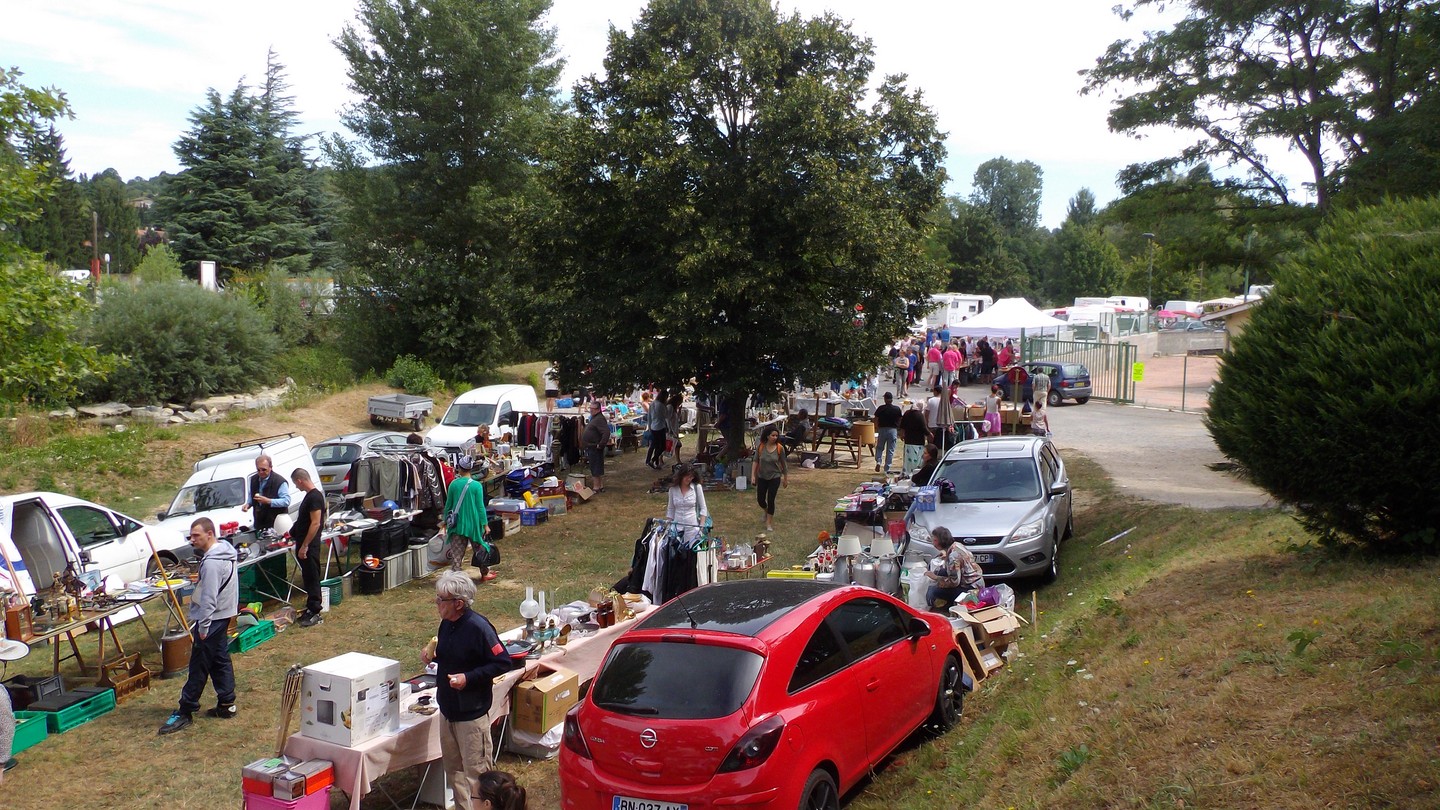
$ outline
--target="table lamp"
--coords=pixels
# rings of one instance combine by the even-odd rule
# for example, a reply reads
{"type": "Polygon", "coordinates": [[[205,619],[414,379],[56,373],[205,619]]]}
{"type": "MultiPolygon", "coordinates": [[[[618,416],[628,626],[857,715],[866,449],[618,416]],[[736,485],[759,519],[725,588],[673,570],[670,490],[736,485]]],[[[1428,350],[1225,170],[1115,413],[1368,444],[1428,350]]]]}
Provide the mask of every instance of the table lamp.
{"type": "Polygon", "coordinates": [[[852,566],[856,559],[862,552],[862,546],[858,535],[841,535],[838,539],[836,560],[834,570],[833,582],[841,584],[850,584],[852,580],[852,566]]]}
{"type": "Polygon", "coordinates": [[[526,586],[526,599],[521,602],[519,606],[520,615],[525,619],[525,635],[528,640],[534,641],[536,628],[535,621],[541,614],[540,604],[534,600],[533,586],[526,586]]]}

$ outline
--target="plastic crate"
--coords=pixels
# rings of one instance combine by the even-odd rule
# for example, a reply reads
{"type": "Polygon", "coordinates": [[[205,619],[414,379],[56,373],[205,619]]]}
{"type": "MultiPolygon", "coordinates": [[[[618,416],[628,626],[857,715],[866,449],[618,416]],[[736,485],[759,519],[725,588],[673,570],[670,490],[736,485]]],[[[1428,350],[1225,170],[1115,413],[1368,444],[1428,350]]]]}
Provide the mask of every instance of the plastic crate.
{"type": "Polygon", "coordinates": [[[271,796],[245,792],[243,796],[245,810],[325,810],[330,806],[329,799],[331,787],[327,786],[316,792],[295,800],[287,800],[277,799],[271,796]]]}
{"type": "Polygon", "coordinates": [[[85,687],[32,704],[32,709],[45,714],[48,731],[53,734],[67,731],[114,710],[116,706],[115,693],[112,688],[92,687],[85,687]]]}
{"type": "Polygon", "coordinates": [[[384,584],[386,591],[409,582],[413,574],[411,570],[411,554],[406,551],[385,558],[384,575],[384,584]]]}
{"type": "Polygon", "coordinates": [[[534,526],[546,521],[548,517],[548,510],[544,508],[528,508],[522,509],[520,514],[522,526],[534,526]]]}
{"type": "Polygon", "coordinates": [[[12,755],[16,755],[43,741],[48,736],[48,726],[46,714],[41,712],[17,711],[14,714],[16,721],[16,726],[12,744],[12,755]]]}
{"type": "Polygon", "coordinates": [[[3,682],[3,686],[9,691],[12,705],[16,710],[25,709],[32,703],[59,694],[64,691],[63,677],[59,675],[43,677],[28,676],[21,674],[3,682]]]}
{"type": "Polygon", "coordinates": [[[263,560],[258,563],[240,568],[238,573],[239,603],[243,605],[252,602],[263,602],[270,599],[259,591],[263,590],[272,593],[285,593],[281,588],[288,578],[287,560],[285,555],[277,555],[263,560]]]}
{"type": "Polygon", "coordinates": [[[230,641],[229,648],[230,653],[241,653],[246,652],[274,637],[276,633],[274,621],[270,620],[262,620],[255,625],[244,629],[234,638],[230,641]]]}

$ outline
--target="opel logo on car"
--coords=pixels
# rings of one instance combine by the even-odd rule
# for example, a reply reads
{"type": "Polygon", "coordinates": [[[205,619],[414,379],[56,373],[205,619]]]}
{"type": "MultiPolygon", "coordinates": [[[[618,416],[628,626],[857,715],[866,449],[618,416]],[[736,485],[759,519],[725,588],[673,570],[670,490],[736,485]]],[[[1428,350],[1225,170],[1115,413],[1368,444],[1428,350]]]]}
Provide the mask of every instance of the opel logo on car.
{"type": "Polygon", "coordinates": [[[650,728],[645,728],[640,735],[640,742],[643,747],[647,749],[653,748],[657,744],[658,738],[656,732],[650,728]]]}

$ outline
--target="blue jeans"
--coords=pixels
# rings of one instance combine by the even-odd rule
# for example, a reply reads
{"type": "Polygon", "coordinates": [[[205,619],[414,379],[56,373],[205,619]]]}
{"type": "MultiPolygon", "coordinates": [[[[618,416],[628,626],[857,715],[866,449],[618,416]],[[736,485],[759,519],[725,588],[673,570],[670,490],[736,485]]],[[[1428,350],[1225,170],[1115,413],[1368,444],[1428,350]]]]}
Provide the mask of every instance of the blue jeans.
{"type": "Polygon", "coordinates": [[[210,621],[209,634],[202,639],[196,640],[192,631],[192,647],[187,680],[181,692],[178,709],[191,715],[199,710],[199,701],[208,679],[213,681],[219,704],[233,704],[235,700],[235,679],[229,652],[229,640],[227,633],[229,619],[210,621]]]}
{"type": "Polygon", "coordinates": [[[883,453],[883,468],[887,471],[891,469],[895,450],[898,440],[898,428],[878,428],[877,433],[877,442],[875,450],[875,457],[877,465],[881,464],[882,455],[883,453]]]}

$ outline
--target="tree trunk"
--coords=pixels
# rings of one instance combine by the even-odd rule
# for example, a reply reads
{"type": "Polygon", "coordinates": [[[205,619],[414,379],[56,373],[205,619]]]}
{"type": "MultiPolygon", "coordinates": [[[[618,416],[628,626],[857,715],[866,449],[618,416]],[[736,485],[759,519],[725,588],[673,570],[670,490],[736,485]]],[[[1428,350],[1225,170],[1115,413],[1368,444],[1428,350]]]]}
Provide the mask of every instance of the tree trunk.
{"type": "Polygon", "coordinates": [[[743,457],[745,448],[746,406],[750,392],[735,391],[724,394],[727,405],[727,422],[722,428],[722,434],[726,441],[726,449],[721,459],[728,464],[743,457]]]}

